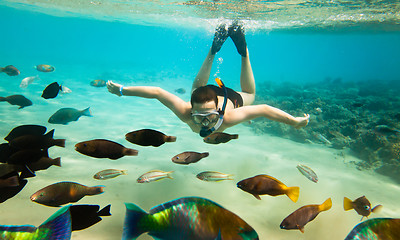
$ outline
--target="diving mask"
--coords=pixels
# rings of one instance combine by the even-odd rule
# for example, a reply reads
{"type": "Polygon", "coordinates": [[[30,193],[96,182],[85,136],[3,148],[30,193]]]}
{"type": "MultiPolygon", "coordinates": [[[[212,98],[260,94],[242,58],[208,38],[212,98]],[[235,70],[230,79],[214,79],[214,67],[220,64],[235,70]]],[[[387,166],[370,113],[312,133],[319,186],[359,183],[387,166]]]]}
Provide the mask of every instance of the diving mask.
{"type": "Polygon", "coordinates": [[[220,115],[218,111],[214,110],[215,111],[207,112],[196,112],[191,115],[194,122],[203,126],[208,126],[212,123],[216,122],[219,119],[220,115]]]}

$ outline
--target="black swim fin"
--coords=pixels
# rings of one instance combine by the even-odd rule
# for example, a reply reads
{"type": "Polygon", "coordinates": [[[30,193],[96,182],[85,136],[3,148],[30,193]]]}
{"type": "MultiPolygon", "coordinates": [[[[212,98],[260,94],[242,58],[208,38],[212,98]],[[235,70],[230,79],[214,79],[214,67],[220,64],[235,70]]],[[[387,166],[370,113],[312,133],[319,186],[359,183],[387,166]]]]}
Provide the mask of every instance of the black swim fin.
{"type": "Polygon", "coordinates": [[[215,55],[221,48],[223,44],[226,40],[228,36],[228,32],[225,24],[220,24],[216,29],[215,33],[214,38],[211,49],[211,54],[215,55]]]}
{"type": "Polygon", "coordinates": [[[247,44],[245,39],[245,35],[243,26],[237,21],[234,21],[230,27],[229,25],[228,32],[228,33],[235,45],[239,54],[243,57],[246,57],[247,55],[247,44]]]}

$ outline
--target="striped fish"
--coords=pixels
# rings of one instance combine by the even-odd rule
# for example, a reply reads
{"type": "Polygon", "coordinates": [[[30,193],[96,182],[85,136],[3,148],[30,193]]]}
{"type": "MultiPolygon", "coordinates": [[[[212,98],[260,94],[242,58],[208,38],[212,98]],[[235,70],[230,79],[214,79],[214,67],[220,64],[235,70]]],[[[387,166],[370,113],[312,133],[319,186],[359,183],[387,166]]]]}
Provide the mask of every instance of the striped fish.
{"type": "Polygon", "coordinates": [[[214,171],[206,171],[199,173],[196,177],[201,180],[206,181],[216,181],[229,180],[233,180],[232,175],[233,174],[226,174],[214,171]]]}
{"type": "Polygon", "coordinates": [[[153,170],[148,172],[147,172],[140,176],[137,180],[138,183],[147,183],[160,180],[166,178],[174,179],[169,175],[174,171],[164,172],[166,171],[157,170],[153,170]]]}
{"type": "Polygon", "coordinates": [[[110,169],[106,169],[99,172],[94,175],[93,178],[99,180],[105,180],[109,179],[114,178],[121,175],[127,175],[127,170],[110,169]]]}
{"type": "Polygon", "coordinates": [[[300,164],[299,165],[298,163],[297,168],[300,172],[301,173],[310,180],[316,183],[318,182],[318,178],[315,172],[310,168],[304,165],[300,164]]]}

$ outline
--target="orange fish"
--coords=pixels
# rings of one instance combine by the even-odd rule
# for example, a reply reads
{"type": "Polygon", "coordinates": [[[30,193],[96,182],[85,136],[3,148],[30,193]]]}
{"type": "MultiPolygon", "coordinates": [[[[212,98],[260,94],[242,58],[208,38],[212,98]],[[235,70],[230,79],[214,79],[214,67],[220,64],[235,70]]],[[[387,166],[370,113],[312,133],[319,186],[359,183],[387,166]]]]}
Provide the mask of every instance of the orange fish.
{"type": "Polygon", "coordinates": [[[57,207],[67,203],[76,202],[83,198],[84,196],[89,195],[96,195],[100,194],[104,192],[104,186],[99,186],[89,187],[78,183],[72,182],[60,182],[53,184],[39,190],[32,195],[31,195],[30,199],[35,202],[43,205],[57,207]]]}
{"type": "Polygon", "coordinates": [[[286,194],[293,202],[297,202],[299,195],[299,187],[288,187],[284,184],[278,180],[268,175],[258,175],[253,177],[242,180],[237,183],[237,187],[251,194],[258,199],[261,200],[260,196],[265,194],[275,196],[286,194]]]}
{"type": "Polygon", "coordinates": [[[293,229],[299,229],[303,234],[304,232],[304,226],[309,222],[315,219],[316,217],[320,212],[329,210],[331,208],[332,204],[331,198],[329,198],[323,203],[319,205],[307,205],[300,208],[295,211],[285,218],[280,225],[280,228],[288,230],[293,229]]]}

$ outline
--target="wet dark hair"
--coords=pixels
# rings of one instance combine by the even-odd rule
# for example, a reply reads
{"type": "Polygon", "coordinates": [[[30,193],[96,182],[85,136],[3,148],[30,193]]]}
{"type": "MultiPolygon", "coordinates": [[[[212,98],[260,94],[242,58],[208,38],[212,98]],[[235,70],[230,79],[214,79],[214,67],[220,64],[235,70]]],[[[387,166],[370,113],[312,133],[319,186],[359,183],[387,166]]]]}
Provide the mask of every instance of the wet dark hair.
{"type": "Polygon", "coordinates": [[[204,103],[210,101],[214,101],[216,105],[217,108],[218,104],[218,99],[216,94],[214,90],[211,88],[207,86],[202,86],[194,90],[191,96],[191,105],[193,106],[194,103],[204,103]]]}

